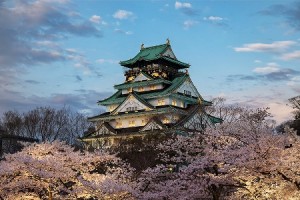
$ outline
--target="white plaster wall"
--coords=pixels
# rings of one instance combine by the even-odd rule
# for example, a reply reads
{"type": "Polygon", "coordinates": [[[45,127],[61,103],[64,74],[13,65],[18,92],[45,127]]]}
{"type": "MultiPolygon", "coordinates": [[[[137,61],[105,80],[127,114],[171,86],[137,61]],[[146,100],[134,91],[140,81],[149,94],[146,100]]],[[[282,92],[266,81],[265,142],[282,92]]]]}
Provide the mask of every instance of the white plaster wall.
{"type": "Polygon", "coordinates": [[[127,108],[130,107],[134,107],[138,108],[135,110],[143,110],[149,108],[143,104],[133,96],[130,96],[127,100],[120,105],[115,112],[127,112],[127,108]]]}
{"type": "Polygon", "coordinates": [[[111,127],[115,128],[118,120],[113,120],[109,122],[110,126],[113,126],[111,127]]]}
{"type": "Polygon", "coordinates": [[[177,90],[177,92],[184,93],[184,90],[190,91],[192,96],[197,97],[198,97],[198,94],[196,89],[194,85],[188,80],[186,80],[177,90]]]}
{"type": "Polygon", "coordinates": [[[142,81],[149,80],[149,78],[148,78],[141,73],[134,79],[134,82],[142,81]]]}
{"type": "Polygon", "coordinates": [[[164,99],[165,101],[165,105],[172,105],[172,100],[175,100],[176,101],[176,105],[177,107],[181,107],[185,108],[186,106],[184,102],[184,101],[173,98],[167,97],[163,98],[158,98],[149,100],[148,103],[152,104],[151,105],[156,107],[157,105],[158,107],[158,100],[160,99],[164,99]],[[183,102],[183,106],[182,104],[183,102]]]}
{"type": "Polygon", "coordinates": [[[182,117],[178,114],[164,114],[166,115],[161,115],[159,118],[160,121],[165,124],[174,123],[175,123],[182,117]],[[165,122],[165,119],[168,119],[168,122],[165,122]]]}
{"type": "Polygon", "coordinates": [[[149,100],[148,103],[149,103],[153,106],[158,106],[158,100],[162,100],[163,99],[165,101],[165,105],[171,105],[172,104],[172,100],[168,97],[164,97],[166,98],[159,98],[149,100]]]}
{"type": "MultiPolygon", "coordinates": [[[[143,89],[144,87],[144,91],[153,91],[157,90],[162,89],[164,88],[163,84],[155,84],[156,89],[154,90],[152,90],[150,85],[144,86],[143,89]]],[[[128,94],[129,93],[127,89],[123,89],[122,92],[122,94],[128,94]]],[[[138,88],[140,87],[137,87],[133,88],[133,90],[138,92],[138,88]]]]}
{"type": "Polygon", "coordinates": [[[111,112],[120,105],[118,104],[113,104],[106,106],[106,108],[107,112],[111,112]],[[110,109],[112,106],[112,110],[110,109]]]}
{"type": "Polygon", "coordinates": [[[143,116],[137,116],[139,117],[134,117],[122,118],[110,121],[109,123],[113,128],[118,129],[116,128],[117,122],[122,122],[122,127],[119,128],[128,128],[129,126],[129,121],[134,120],[135,122],[135,126],[133,127],[143,126],[148,123],[148,122],[150,119],[149,117],[143,116]],[[145,124],[142,124],[142,120],[145,120],[145,124]]]}

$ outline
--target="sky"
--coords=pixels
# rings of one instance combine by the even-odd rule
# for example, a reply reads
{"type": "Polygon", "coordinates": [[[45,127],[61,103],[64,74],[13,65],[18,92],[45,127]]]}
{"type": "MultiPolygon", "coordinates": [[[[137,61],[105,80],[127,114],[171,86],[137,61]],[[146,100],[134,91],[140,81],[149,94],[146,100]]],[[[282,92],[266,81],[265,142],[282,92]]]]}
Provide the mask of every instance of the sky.
{"type": "Polygon", "coordinates": [[[275,120],[279,123],[291,118],[292,108],[288,105],[288,99],[300,94],[300,1],[280,0],[214,0],[184,1],[162,0],[83,0],[0,0],[0,116],[5,112],[11,110],[25,112],[40,106],[48,106],[59,108],[65,106],[91,117],[104,111],[96,102],[109,96],[115,92],[113,86],[124,82],[123,68],[118,63],[133,57],[139,52],[142,42],[145,47],[162,44],[169,38],[173,51],[179,60],[190,64],[189,74],[200,94],[207,100],[217,97],[225,97],[228,104],[239,104],[251,108],[268,107],[275,120]]]}

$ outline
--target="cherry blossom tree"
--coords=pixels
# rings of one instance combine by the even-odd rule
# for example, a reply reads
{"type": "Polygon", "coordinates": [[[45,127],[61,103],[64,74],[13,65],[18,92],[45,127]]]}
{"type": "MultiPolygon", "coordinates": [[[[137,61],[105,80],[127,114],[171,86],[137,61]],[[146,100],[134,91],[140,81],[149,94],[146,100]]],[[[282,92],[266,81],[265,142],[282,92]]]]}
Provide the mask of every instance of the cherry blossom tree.
{"type": "Polygon", "coordinates": [[[187,136],[174,135],[160,144],[154,146],[154,150],[159,153],[156,166],[152,166],[138,173],[120,159],[102,152],[79,152],[61,142],[37,144],[26,147],[22,152],[5,156],[5,160],[0,162],[0,199],[22,199],[26,198],[47,199],[161,199],[211,199],[215,200],[222,199],[299,199],[300,193],[300,138],[296,135],[294,130],[286,128],[285,133],[274,132],[274,122],[270,119],[270,115],[266,109],[249,110],[241,109],[234,119],[200,133],[196,131],[192,132],[187,136]]]}
{"type": "Polygon", "coordinates": [[[102,152],[86,152],[74,151],[74,149],[64,143],[55,141],[51,143],[34,144],[26,147],[20,152],[13,154],[6,155],[4,160],[0,161],[0,199],[22,199],[26,198],[35,199],[101,199],[109,198],[114,199],[126,198],[130,199],[132,189],[129,183],[133,171],[129,166],[114,156],[106,154],[102,152]]]}
{"type": "Polygon", "coordinates": [[[137,192],[141,199],[199,199],[203,198],[214,199],[297,199],[300,195],[300,178],[299,174],[300,160],[300,142],[298,137],[294,134],[292,130],[287,130],[285,135],[273,133],[274,123],[268,119],[269,115],[266,109],[248,111],[244,110],[237,119],[208,130],[204,134],[195,133],[189,137],[178,136],[174,139],[163,144],[157,147],[164,152],[160,157],[162,164],[158,165],[154,168],[150,168],[144,171],[137,180],[137,192]]]}

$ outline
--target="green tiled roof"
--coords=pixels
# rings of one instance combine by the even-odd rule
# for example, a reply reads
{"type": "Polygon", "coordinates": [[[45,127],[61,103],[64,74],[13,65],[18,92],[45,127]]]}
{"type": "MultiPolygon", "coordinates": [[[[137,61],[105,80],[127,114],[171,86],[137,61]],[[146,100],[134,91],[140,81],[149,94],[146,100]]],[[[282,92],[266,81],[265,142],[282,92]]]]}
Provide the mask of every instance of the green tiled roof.
{"type": "Polygon", "coordinates": [[[111,113],[114,114],[118,108],[119,107],[126,101],[126,99],[128,99],[130,95],[134,96],[135,98],[147,107],[152,108],[154,107],[146,101],[137,94],[138,93],[133,92],[127,96],[125,100],[111,113]]]}
{"type": "MultiPolygon", "coordinates": [[[[160,97],[168,95],[180,86],[189,76],[187,75],[182,75],[184,76],[177,77],[172,80],[172,83],[167,89],[159,91],[154,91],[150,93],[140,94],[141,98],[145,99],[149,99],[157,97],[160,97]]],[[[126,96],[122,96],[121,91],[120,89],[119,91],[114,94],[110,97],[106,99],[97,102],[102,105],[108,105],[116,103],[120,103],[124,101],[126,98],[126,96]]]]}
{"type": "Polygon", "coordinates": [[[158,45],[145,48],[142,48],[138,54],[133,58],[125,61],[121,61],[120,64],[120,65],[128,67],[129,66],[134,64],[139,61],[143,60],[146,61],[151,61],[161,59],[163,59],[178,65],[183,67],[178,67],[181,68],[187,68],[191,65],[188,64],[166,56],[163,56],[163,53],[171,46],[168,44],[161,44],[163,45],[158,45]]]}
{"type": "Polygon", "coordinates": [[[122,117],[135,116],[155,115],[159,114],[168,113],[178,113],[186,115],[187,113],[185,110],[171,106],[168,106],[164,107],[156,107],[155,109],[147,111],[130,112],[118,113],[118,115],[111,115],[110,111],[93,117],[88,118],[88,120],[92,122],[92,121],[105,120],[109,120],[122,117]]]}
{"type": "Polygon", "coordinates": [[[122,101],[117,100],[117,99],[121,99],[121,98],[117,98],[123,93],[121,92],[123,91],[119,90],[111,96],[103,100],[98,101],[97,103],[103,105],[107,105],[116,103],[120,103],[125,100],[126,97],[123,97],[122,96],[122,101]]]}
{"type": "Polygon", "coordinates": [[[182,100],[187,101],[193,103],[194,103],[194,104],[199,102],[198,98],[193,97],[189,96],[186,96],[181,94],[175,93],[173,93],[169,96],[171,97],[182,100]]]}
{"type": "MultiPolygon", "coordinates": [[[[183,99],[187,101],[189,101],[193,103],[197,103],[199,101],[196,97],[187,96],[175,93],[171,93],[178,88],[181,84],[189,78],[189,76],[185,74],[185,75],[178,77],[177,77],[170,82],[171,84],[169,87],[163,90],[155,91],[149,93],[139,94],[140,99],[149,99],[153,98],[166,96],[170,95],[176,98],[183,99]]],[[[105,105],[115,104],[119,104],[123,102],[127,97],[129,95],[122,95],[121,90],[119,90],[114,94],[110,97],[100,101],[98,101],[98,104],[105,105]]],[[[203,105],[208,106],[212,104],[211,102],[205,100],[200,96],[203,105]]],[[[142,83],[149,84],[149,80],[142,83]]],[[[119,84],[122,85],[124,84],[119,84]]]]}
{"type": "Polygon", "coordinates": [[[172,80],[172,84],[167,88],[164,90],[155,92],[154,90],[154,92],[142,95],[142,97],[146,99],[158,97],[164,96],[168,95],[178,88],[189,76],[185,74],[185,75],[177,77],[172,80]]]}
{"type": "Polygon", "coordinates": [[[114,88],[117,89],[126,89],[134,87],[141,87],[149,85],[164,83],[166,84],[170,84],[173,82],[163,79],[155,79],[146,81],[131,82],[115,85],[114,88]]]}
{"type": "Polygon", "coordinates": [[[175,59],[168,57],[164,56],[160,57],[165,60],[169,61],[176,64],[184,66],[185,68],[189,68],[191,66],[188,64],[175,59]]]}

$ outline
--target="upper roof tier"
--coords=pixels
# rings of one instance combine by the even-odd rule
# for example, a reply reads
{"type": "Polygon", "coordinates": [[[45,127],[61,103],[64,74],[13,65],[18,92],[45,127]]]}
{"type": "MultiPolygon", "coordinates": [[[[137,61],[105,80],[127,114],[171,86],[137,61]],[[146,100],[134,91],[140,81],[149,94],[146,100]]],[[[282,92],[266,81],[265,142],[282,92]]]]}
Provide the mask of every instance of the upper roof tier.
{"type": "Polygon", "coordinates": [[[125,61],[121,61],[119,65],[130,68],[139,67],[139,63],[145,64],[147,62],[158,61],[171,64],[169,65],[177,69],[189,68],[190,65],[186,63],[182,62],[178,60],[177,59],[172,50],[168,39],[166,44],[158,45],[145,48],[143,44],[142,44],[140,52],[134,57],[131,59],[125,61]]]}

